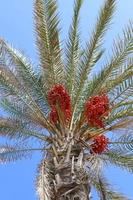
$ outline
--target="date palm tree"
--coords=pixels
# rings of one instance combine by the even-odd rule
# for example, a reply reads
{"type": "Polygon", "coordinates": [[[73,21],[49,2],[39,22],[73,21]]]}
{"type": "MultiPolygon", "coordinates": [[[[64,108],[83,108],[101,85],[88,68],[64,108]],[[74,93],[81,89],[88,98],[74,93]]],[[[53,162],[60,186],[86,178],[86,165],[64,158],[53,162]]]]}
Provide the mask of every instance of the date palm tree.
{"type": "Polygon", "coordinates": [[[123,31],[123,36],[118,36],[112,45],[112,50],[103,63],[99,62],[104,54],[103,42],[104,36],[110,24],[116,5],[116,0],[106,0],[100,11],[94,28],[91,37],[83,48],[80,41],[79,20],[79,15],[83,0],[75,0],[73,17],[69,32],[68,39],[66,43],[65,51],[62,50],[62,44],[59,36],[60,30],[58,13],[56,0],[35,0],[34,9],[36,40],[39,58],[39,63],[36,71],[31,61],[20,52],[15,49],[3,39],[0,39],[0,105],[4,111],[4,115],[0,119],[0,135],[5,137],[9,140],[13,141],[14,145],[8,143],[0,146],[0,163],[10,162],[30,156],[32,152],[39,151],[42,153],[42,159],[38,167],[38,171],[36,183],[37,192],[40,200],[87,200],[91,199],[91,190],[93,186],[97,191],[101,200],[122,200],[129,199],[115,191],[110,184],[104,174],[104,169],[111,165],[117,166],[132,173],[133,171],[133,137],[132,133],[133,123],[133,61],[132,57],[133,43],[133,29],[131,21],[123,31]],[[94,74],[94,69],[97,65],[101,65],[101,69],[94,74]]]}

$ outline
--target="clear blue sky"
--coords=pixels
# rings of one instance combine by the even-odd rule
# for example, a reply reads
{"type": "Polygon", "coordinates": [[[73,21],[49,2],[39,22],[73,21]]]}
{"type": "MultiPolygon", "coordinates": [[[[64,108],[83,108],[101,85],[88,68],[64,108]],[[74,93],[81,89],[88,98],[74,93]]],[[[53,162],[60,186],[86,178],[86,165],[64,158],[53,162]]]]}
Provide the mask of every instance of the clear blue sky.
{"type": "MultiPolygon", "coordinates": [[[[0,37],[4,37],[8,41],[13,44],[18,48],[23,50],[37,64],[37,58],[36,54],[34,41],[33,20],[33,0],[0,0],[0,37]]],[[[37,200],[35,193],[34,183],[36,171],[36,167],[39,160],[39,155],[36,153],[31,160],[26,160],[0,166],[0,200],[37,200]]],[[[117,0],[117,10],[113,20],[113,24],[106,38],[104,46],[109,49],[112,41],[115,36],[125,25],[129,20],[129,19],[133,19],[133,0],[117,0]]],[[[83,32],[82,37],[84,42],[86,41],[95,21],[96,17],[99,7],[105,0],[85,0],[84,6],[83,6],[81,14],[82,17],[81,22],[81,29],[83,32]]],[[[111,181],[115,186],[126,194],[133,200],[133,176],[125,172],[118,170],[120,169],[109,168],[106,173],[107,173],[111,181]]],[[[61,25],[63,27],[62,32],[62,41],[66,38],[69,25],[71,19],[72,9],[73,0],[59,0],[60,15],[62,20],[61,25]]],[[[97,197],[95,196],[94,200],[97,200],[97,197]]],[[[0,138],[0,144],[2,141],[0,138]]]]}

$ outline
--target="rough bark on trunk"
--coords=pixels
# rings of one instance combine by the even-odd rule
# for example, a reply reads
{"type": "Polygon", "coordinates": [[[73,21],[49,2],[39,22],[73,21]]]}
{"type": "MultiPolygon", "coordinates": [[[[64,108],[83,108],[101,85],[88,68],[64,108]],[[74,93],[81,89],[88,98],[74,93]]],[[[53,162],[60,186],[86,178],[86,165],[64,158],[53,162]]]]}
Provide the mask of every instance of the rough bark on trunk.
{"type": "Polygon", "coordinates": [[[68,162],[59,164],[56,168],[55,180],[56,180],[55,188],[56,194],[56,200],[89,200],[89,194],[90,190],[89,186],[88,179],[87,175],[83,168],[77,163],[77,160],[74,160],[74,156],[71,162],[72,163],[68,162]]]}
{"type": "MultiPolygon", "coordinates": [[[[78,144],[73,143],[68,141],[67,145],[66,145],[61,148],[56,148],[52,150],[52,153],[48,154],[45,161],[47,161],[48,165],[44,167],[45,175],[46,173],[46,168],[48,167],[49,174],[47,177],[47,179],[49,186],[47,187],[49,191],[46,192],[50,194],[50,197],[42,199],[42,198],[39,200],[90,200],[90,187],[88,178],[87,173],[85,169],[84,156],[83,148],[78,144]]],[[[46,184],[46,182],[43,183],[46,184]]]]}

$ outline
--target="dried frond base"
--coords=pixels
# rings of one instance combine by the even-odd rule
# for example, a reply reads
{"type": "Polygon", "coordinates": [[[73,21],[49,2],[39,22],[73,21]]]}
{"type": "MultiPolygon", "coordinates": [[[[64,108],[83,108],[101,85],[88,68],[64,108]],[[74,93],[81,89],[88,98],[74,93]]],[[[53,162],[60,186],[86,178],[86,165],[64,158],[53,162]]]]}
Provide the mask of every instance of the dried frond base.
{"type": "Polygon", "coordinates": [[[53,184],[50,184],[53,182],[52,167],[53,166],[51,162],[51,159],[49,160],[42,161],[42,162],[39,167],[38,172],[39,170],[39,176],[37,178],[36,184],[37,192],[39,199],[40,200],[55,200],[54,196],[54,192],[52,191],[54,191],[53,184]]]}
{"type": "MultiPolygon", "coordinates": [[[[84,168],[83,158],[83,154],[82,150],[79,145],[72,145],[70,144],[67,150],[63,154],[63,156],[61,156],[61,159],[59,157],[59,163],[58,161],[55,165],[55,188],[56,200],[89,200],[89,196],[90,190],[88,178],[87,174],[84,168]]],[[[60,154],[61,155],[61,151],[60,154]]]]}

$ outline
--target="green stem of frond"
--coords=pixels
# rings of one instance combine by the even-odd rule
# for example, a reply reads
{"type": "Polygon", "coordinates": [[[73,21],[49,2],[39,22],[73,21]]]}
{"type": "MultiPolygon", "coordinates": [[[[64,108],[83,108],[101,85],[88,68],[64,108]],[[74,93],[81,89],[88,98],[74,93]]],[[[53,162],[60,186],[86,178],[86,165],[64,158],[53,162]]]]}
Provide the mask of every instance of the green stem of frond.
{"type": "Polygon", "coordinates": [[[38,135],[31,133],[26,133],[27,135],[35,137],[38,139],[43,140],[45,140],[45,136],[44,136],[40,134],[36,134],[38,135]]]}
{"type": "Polygon", "coordinates": [[[122,145],[129,144],[133,144],[133,141],[129,142],[109,142],[109,144],[117,144],[115,145],[120,144],[124,144],[122,145]]]}
{"type": "Polygon", "coordinates": [[[31,149],[26,148],[26,149],[15,150],[15,152],[19,152],[28,151],[42,151],[47,149],[45,148],[29,148],[31,149]]]}

